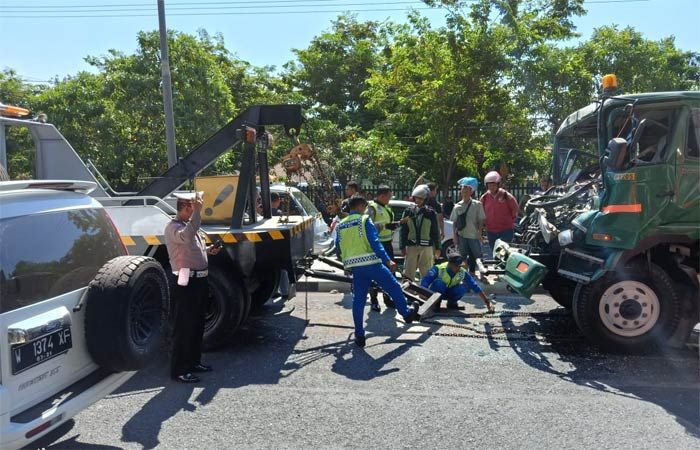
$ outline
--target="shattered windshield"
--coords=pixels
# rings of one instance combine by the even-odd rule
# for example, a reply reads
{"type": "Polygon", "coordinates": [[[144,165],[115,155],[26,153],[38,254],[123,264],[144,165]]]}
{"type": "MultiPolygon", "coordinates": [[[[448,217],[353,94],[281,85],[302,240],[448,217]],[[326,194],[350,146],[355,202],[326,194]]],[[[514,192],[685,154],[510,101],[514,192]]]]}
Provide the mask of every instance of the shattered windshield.
{"type": "Polygon", "coordinates": [[[555,138],[553,153],[556,183],[561,184],[567,183],[571,179],[575,180],[578,174],[584,171],[596,167],[598,163],[597,151],[597,129],[596,116],[592,116],[563,130],[559,131],[555,138]]]}

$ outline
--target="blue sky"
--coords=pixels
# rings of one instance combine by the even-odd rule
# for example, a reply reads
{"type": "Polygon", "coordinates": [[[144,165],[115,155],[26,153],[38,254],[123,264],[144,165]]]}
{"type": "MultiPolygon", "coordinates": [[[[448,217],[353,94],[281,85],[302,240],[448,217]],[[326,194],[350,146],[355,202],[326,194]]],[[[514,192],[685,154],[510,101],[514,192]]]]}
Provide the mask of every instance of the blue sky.
{"type": "MultiPolygon", "coordinates": [[[[156,0],[105,0],[101,2],[70,0],[0,0],[0,33],[3,43],[0,47],[0,69],[12,68],[29,81],[46,80],[56,75],[60,77],[90,68],[82,59],[87,55],[101,55],[113,48],[129,53],[136,48],[136,32],[157,29],[157,16],[144,8],[155,8],[156,0]],[[59,18],[54,16],[87,15],[115,15],[119,17],[59,18]],[[98,13],[85,12],[96,5],[101,5],[98,13]],[[39,18],[34,11],[48,11],[41,14],[54,17],[39,18]],[[124,17],[125,14],[139,15],[144,14],[149,17],[124,17]],[[118,11],[125,8],[135,10],[127,12],[118,11]],[[134,5],[108,7],[104,5],[134,5]],[[8,16],[30,16],[25,18],[8,16]]],[[[221,32],[230,51],[255,65],[280,65],[293,58],[291,48],[305,48],[312,38],[327,29],[339,10],[356,9],[395,9],[395,11],[369,11],[357,13],[360,20],[382,20],[405,21],[405,9],[411,6],[422,7],[422,3],[403,0],[388,0],[381,2],[366,0],[248,0],[207,2],[215,8],[216,15],[193,15],[201,11],[201,3],[183,0],[166,1],[167,28],[190,33],[204,27],[210,34],[221,32]],[[319,11],[333,12],[292,14],[285,11],[319,11]],[[258,14],[262,9],[273,14],[258,14]]],[[[588,38],[595,27],[614,24],[634,27],[648,38],[657,40],[671,35],[675,36],[677,46],[685,50],[700,51],[700,0],[661,0],[627,1],[618,3],[586,3],[588,15],[574,19],[583,39],[588,38]]],[[[444,12],[440,10],[422,10],[435,25],[443,24],[444,12]]]]}

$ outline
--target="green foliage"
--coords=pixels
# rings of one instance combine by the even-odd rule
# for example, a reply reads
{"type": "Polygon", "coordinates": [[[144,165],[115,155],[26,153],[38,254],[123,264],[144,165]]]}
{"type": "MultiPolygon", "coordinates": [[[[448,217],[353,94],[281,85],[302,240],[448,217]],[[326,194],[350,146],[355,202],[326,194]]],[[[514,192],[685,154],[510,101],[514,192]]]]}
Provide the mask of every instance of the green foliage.
{"type": "MultiPolygon", "coordinates": [[[[409,185],[421,173],[445,188],[464,175],[482,177],[488,170],[497,169],[517,182],[535,173],[547,173],[552,156],[545,150],[554,131],[565,117],[596,97],[596,80],[605,73],[617,73],[622,93],[649,91],[697,89],[700,85],[700,54],[677,49],[672,37],[653,42],[634,29],[609,26],[596,29],[591,39],[566,48],[561,42],[575,36],[574,18],[585,13],[582,0],[438,0],[425,3],[447,8],[446,26],[437,29],[415,11],[411,13],[406,24],[361,22],[353,15],[339,15],[327,31],[314,38],[306,48],[294,50],[295,56],[278,74],[273,67],[254,67],[226,49],[222,36],[200,31],[196,36],[170,31],[169,40],[178,154],[183,156],[249,105],[264,103],[298,103],[304,105],[307,119],[300,138],[314,146],[327,177],[343,182],[348,180],[409,185]]],[[[140,32],[137,37],[137,50],[130,54],[114,50],[105,55],[86,58],[95,71],[80,72],[43,87],[26,84],[13,70],[0,71],[0,101],[48,113],[49,120],[65,135],[84,160],[91,159],[117,190],[137,190],[148,178],[159,175],[167,166],[162,99],[158,32],[140,32]]],[[[8,160],[14,176],[30,177],[33,160],[30,136],[21,130],[8,130],[8,160]]],[[[206,173],[228,173],[238,166],[238,154],[230,151],[209,168],[206,173]]],[[[278,144],[269,152],[272,165],[290,149],[281,130],[272,129],[278,144]]]]}

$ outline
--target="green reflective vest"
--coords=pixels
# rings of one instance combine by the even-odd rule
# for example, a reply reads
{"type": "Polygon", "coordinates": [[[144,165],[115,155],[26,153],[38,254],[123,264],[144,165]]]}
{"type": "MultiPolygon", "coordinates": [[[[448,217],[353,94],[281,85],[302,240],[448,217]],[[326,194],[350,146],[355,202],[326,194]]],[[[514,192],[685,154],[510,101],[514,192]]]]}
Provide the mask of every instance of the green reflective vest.
{"type": "Polygon", "coordinates": [[[374,201],[368,201],[368,208],[373,208],[375,212],[375,216],[373,222],[378,231],[378,237],[381,242],[387,242],[392,240],[393,234],[392,230],[387,229],[386,226],[394,220],[394,216],[391,208],[374,201]]]}
{"type": "Polygon", "coordinates": [[[445,284],[449,288],[457,286],[462,283],[465,278],[466,272],[464,268],[460,267],[458,272],[452,278],[450,275],[447,268],[449,262],[445,262],[437,265],[438,271],[438,276],[445,284]]]}
{"type": "Polygon", "coordinates": [[[369,219],[369,215],[362,215],[355,213],[343,219],[337,226],[336,230],[339,236],[339,244],[344,267],[349,268],[376,264],[381,263],[381,259],[376,255],[367,238],[365,230],[367,220],[369,219]]]}
{"type": "Polygon", "coordinates": [[[418,215],[413,217],[407,222],[408,230],[408,239],[409,243],[416,243],[413,245],[424,246],[431,246],[431,220],[422,214],[418,215]],[[417,232],[419,229],[419,235],[417,232]]]}

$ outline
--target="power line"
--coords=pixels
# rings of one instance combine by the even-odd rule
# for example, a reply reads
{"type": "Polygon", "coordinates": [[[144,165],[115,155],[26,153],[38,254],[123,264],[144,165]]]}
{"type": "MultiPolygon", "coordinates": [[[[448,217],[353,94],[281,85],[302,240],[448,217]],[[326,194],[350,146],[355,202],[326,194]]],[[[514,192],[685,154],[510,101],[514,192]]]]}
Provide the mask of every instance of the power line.
{"type": "MultiPolygon", "coordinates": [[[[187,6],[169,7],[167,11],[184,10],[207,10],[211,9],[220,10],[243,9],[261,9],[260,3],[269,3],[267,2],[251,1],[246,1],[237,6],[219,6],[215,7],[187,6]]],[[[328,6],[353,6],[378,6],[408,4],[425,4],[420,1],[408,1],[402,0],[400,1],[379,2],[359,3],[341,3],[328,6]]],[[[98,11],[70,11],[70,12],[81,13],[125,12],[156,11],[155,8],[150,7],[148,8],[129,8],[107,9],[102,9],[98,11]]],[[[295,1],[292,4],[281,4],[272,6],[275,8],[297,8],[318,7],[326,5],[300,4],[295,1]]],[[[47,13],[60,13],[69,12],[65,10],[42,10],[36,12],[40,14],[47,13]]],[[[35,11],[13,11],[8,13],[20,13],[33,12],[35,11]]],[[[302,0],[303,4],[320,0],[302,0]]],[[[276,2],[268,2],[270,3],[278,3],[276,2]]],[[[286,3],[292,3],[287,1],[286,3]]]]}
{"type": "MultiPolygon", "coordinates": [[[[229,9],[239,7],[244,4],[267,5],[278,7],[284,7],[280,4],[290,4],[301,7],[300,3],[325,3],[329,6],[349,6],[342,0],[241,0],[235,1],[195,2],[181,2],[169,3],[168,10],[205,9],[229,9]]],[[[1,5],[0,9],[7,9],[9,13],[20,12],[69,12],[69,10],[86,10],[84,11],[71,11],[90,13],[95,12],[116,11],[108,8],[120,8],[119,11],[131,11],[127,8],[146,7],[142,9],[134,9],[138,11],[155,9],[152,3],[123,3],[119,4],[84,5],[1,5]]],[[[651,0],[589,0],[584,3],[595,4],[626,3],[648,2],[651,0]]],[[[418,3],[422,4],[425,2],[413,0],[415,1],[393,2],[389,3],[418,3]]],[[[381,3],[375,2],[367,5],[377,5],[386,4],[386,2],[381,3]]],[[[466,0],[470,2],[476,0],[466,0]]]]}
{"type": "MultiPolygon", "coordinates": [[[[291,14],[307,14],[330,13],[359,12],[377,12],[406,11],[406,8],[373,8],[371,9],[352,9],[330,10],[315,10],[293,11],[271,11],[267,10],[243,12],[217,12],[195,13],[180,13],[168,14],[168,16],[201,16],[224,15],[228,16],[245,15],[268,15],[291,14]]],[[[44,18],[51,19],[74,18],[122,18],[145,17],[155,17],[155,14],[116,14],[94,15],[46,15],[40,16],[34,15],[26,16],[18,15],[10,16],[4,15],[0,18],[13,19],[39,19],[44,18]]],[[[435,8],[425,7],[411,8],[414,10],[432,10],[435,8]]]]}

